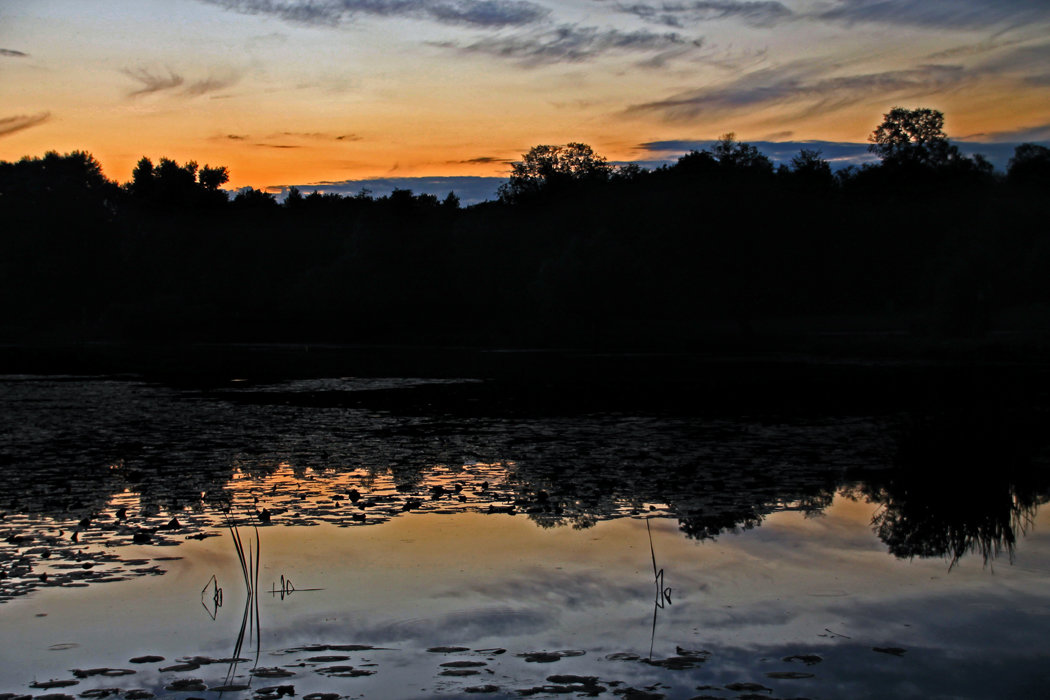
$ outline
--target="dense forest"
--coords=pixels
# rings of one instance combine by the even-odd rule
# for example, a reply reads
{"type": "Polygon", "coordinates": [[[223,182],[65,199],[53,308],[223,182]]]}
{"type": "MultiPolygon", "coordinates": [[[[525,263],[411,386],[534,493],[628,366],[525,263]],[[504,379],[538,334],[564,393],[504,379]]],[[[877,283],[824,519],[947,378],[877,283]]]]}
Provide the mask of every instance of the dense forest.
{"type": "Polygon", "coordinates": [[[687,153],[674,164],[651,170],[609,164],[586,145],[536,146],[515,165],[497,200],[463,208],[453,193],[444,199],[400,189],[385,197],[290,192],[283,202],[259,189],[228,193],[226,168],[142,158],[128,183],[111,182],[91,155],[80,151],[0,163],[0,341],[66,340],[391,342],[668,347],[731,339],[743,342],[769,332],[893,330],[919,337],[980,337],[1000,328],[1034,326],[1050,303],[1050,149],[1036,144],[1019,145],[1006,173],[997,172],[981,156],[964,157],[942,132],[943,116],[934,110],[894,108],[870,136],[879,163],[834,172],[819,152],[803,150],[788,164],[775,165],[754,147],[727,135],[709,149],[687,153]]]}

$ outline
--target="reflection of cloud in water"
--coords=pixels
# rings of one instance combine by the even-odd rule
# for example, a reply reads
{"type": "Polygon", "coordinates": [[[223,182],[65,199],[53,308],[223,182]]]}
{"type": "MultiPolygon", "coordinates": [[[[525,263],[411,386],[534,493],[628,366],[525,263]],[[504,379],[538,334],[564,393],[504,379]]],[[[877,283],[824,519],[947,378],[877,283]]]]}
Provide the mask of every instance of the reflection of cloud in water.
{"type": "Polygon", "coordinates": [[[975,653],[994,655],[994,650],[1021,657],[1028,655],[1046,656],[1046,630],[1050,628],[1050,594],[1019,590],[1012,585],[1009,590],[947,593],[932,595],[920,592],[912,598],[900,598],[861,606],[853,605],[829,606],[828,612],[838,617],[849,629],[860,631],[873,645],[890,646],[919,646],[954,654],[975,653]]]}
{"type": "Polygon", "coordinates": [[[371,640],[380,640],[384,643],[415,640],[445,640],[447,644],[491,637],[507,638],[537,632],[549,626],[557,616],[557,611],[541,611],[533,609],[517,609],[505,607],[497,607],[453,612],[429,618],[419,618],[374,624],[355,629],[355,635],[371,640]]]}
{"type": "Polygon", "coordinates": [[[738,630],[746,628],[772,627],[790,624],[799,617],[793,610],[785,608],[782,601],[755,604],[740,608],[714,607],[696,610],[694,614],[696,620],[708,631],[723,630],[738,630]]]}
{"type": "Polygon", "coordinates": [[[450,597],[481,595],[497,599],[530,600],[539,600],[558,608],[571,608],[575,610],[604,606],[612,603],[634,601],[648,595],[650,586],[642,578],[640,583],[617,583],[596,574],[583,574],[564,571],[538,570],[533,577],[521,577],[491,581],[480,580],[471,584],[467,590],[447,592],[443,595],[450,597]]]}

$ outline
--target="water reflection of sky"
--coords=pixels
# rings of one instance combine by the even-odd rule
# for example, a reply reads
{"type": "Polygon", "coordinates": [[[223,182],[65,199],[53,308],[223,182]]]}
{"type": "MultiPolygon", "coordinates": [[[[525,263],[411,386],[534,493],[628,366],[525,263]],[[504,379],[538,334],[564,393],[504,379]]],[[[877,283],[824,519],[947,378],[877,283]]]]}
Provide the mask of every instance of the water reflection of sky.
{"type": "MultiPolygon", "coordinates": [[[[1050,628],[1050,518],[1044,508],[1011,562],[1002,558],[985,566],[980,557],[964,558],[950,570],[945,559],[899,559],[889,556],[869,526],[875,505],[839,497],[819,518],[795,512],[774,513],[757,529],[700,543],[682,536],[674,519],[652,519],[652,552],[673,591],[672,603],[660,611],[652,640],[653,578],[649,539],[642,519],[611,520],[587,529],[542,529],[521,516],[412,514],[370,528],[274,527],[261,529],[260,667],[285,667],[296,675],[282,680],[253,679],[253,688],[293,683],[298,694],[325,691],[372,697],[451,696],[488,683],[501,689],[496,696],[545,685],[551,674],[597,676],[608,690],[650,687],[668,697],[736,696],[726,685],[757,682],[777,697],[1034,697],[1042,694],[1050,680],[1046,635],[1050,628]],[[679,649],[710,651],[709,660],[677,671],[644,663],[652,642],[656,661],[679,655],[679,649]],[[349,657],[343,663],[375,674],[354,678],[329,678],[317,672],[333,663],[307,660],[333,654],[349,657]],[[351,643],[389,648],[345,653],[301,649],[307,645],[351,643]],[[535,651],[584,651],[549,663],[529,662],[519,655],[535,651]],[[444,676],[449,661],[477,661],[477,676],[444,676]],[[301,589],[281,598],[267,592],[283,575],[301,589]],[[811,666],[783,658],[809,654],[823,659],[811,666]],[[471,652],[426,652],[435,646],[464,646],[471,652]],[[813,673],[813,678],[783,679],[767,673],[813,673]],[[612,654],[635,654],[642,660],[609,660],[612,654]],[[905,649],[900,656],[872,648],[905,649]]],[[[1,692],[26,692],[29,681],[70,678],[72,668],[132,668],[136,674],[117,678],[88,678],[63,693],[96,687],[161,688],[173,678],[193,676],[213,686],[224,678],[228,666],[214,663],[189,673],[157,671],[179,658],[201,655],[219,659],[232,653],[246,597],[230,538],[227,534],[166,549],[139,547],[136,557],[179,556],[163,563],[166,574],[102,586],[41,590],[3,605],[1,692]],[[201,606],[200,591],[213,573],[224,588],[224,602],[213,622],[201,606]],[[145,654],[164,655],[166,662],[129,666],[128,659],[145,654]],[[48,651],[57,644],[76,644],[76,648],[48,651]]],[[[242,675],[255,664],[253,640],[244,644],[242,675]]]]}
{"type": "MultiPolygon", "coordinates": [[[[300,697],[315,691],[374,697],[452,696],[492,685],[496,698],[534,689],[581,693],[597,686],[549,680],[556,675],[594,676],[607,694],[633,687],[669,697],[732,697],[758,686],[767,697],[1030,697],[1045,694],[1050,619],[1048,515],[1036,509],[1050,494],[1034,455],[1041,442],[1003,415],[951,413],[895,424],[865,416],[753,418],[608,413],[577,415],[399,413],[358,404],[361,393],[399,391],[417,380],[318,380],[210,394],[131,381],[71,378],[14,378],[3,385],[0,458],[11,478],[0,486],[0,616],[0,692],[30,692],[29,682],[72,678],[72,669],[131,669],[129,676],[93,675],[57,692],[143,688],[164,696],[173,681],[197,678],[208,688],[226,681],[247,602],[259,604],[261,638],[249,626],[234,673],[254,690],[291,683],[300,697]],[[231,506],[245,541],[254,542],[251,515],[271,518],[260,530],[260,596],[250,601],[220,508],[231,506]],[[653,557],[672,591],[670,602],[654,611],[653,557]],[[201,592],[213,575],[223,589],[223,606],[209,611],[201,592]],[[182,658],[200,657],[197,670],[161,671],[182,658]],[[248,677],[255,668],[282,668],[287,678],[248,677]],[[980,479],[957,479],[961,465],[980,465],[980,479]],[[131,664],[142,653],[165,656],[164,662],[131,664]],[[295,583],[278,596],[267,591],[283,579],[295,583]],[[463,646],[467,651],[426,651],[435,646],[463,646]],[[651,516],[651,545],[642,516],[651,516]],[[797,656],[820,655],[810,666],[797,656]]],[[[403,400],[386,393],[389,410],[403,400]]]]}

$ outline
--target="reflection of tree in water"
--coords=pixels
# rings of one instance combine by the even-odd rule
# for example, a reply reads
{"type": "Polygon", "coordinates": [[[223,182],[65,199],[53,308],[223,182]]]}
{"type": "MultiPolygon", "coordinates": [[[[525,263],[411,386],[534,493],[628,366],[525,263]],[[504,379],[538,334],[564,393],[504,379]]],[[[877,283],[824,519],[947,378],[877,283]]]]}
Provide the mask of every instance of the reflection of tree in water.
{"type": "MultiPolygon", "coordinates": [[[[977,396],[945,405],[982,407],[924,412],[934,418],[913,421],[894,438],[882,422],[868,418],[711,419],[685,415],[638,415],[598,412],[581,415],[546,415],[536,411],[502,414],[362,413],[353,408],[356,394],[232,394],[218,399],[134,382],[40,380],[9,384],[6,404],[19,425],[32,427],[0,447],[0,463],[12,467],[0,493],[0,508],[75,520],[103,511],[115,493],[138,494],[145,515],[184,513],[241,490],[278,515],[273,500],[288,508],[318,508],[333,480],[340,482],[340,498],[357,489],[366,503],[373,483],[392,479],[396,494],[382,503],[391,517],[401,502],[441,509],[453,501],[490,512],[523,512],[540,526],[586,528],[603,519],[633,515],[675,516],[686,536],[702,540],[759,526],[769,513],[788,509],[811,513],[827,508],[838,490],[864,480],[855,492],[885,506],[874,525],[897,556],[960,556],[970,550],[989,556],[1012,546],[1037,504],[1046,500],[1046,480],[1039,475],[1040,427],[977,396]]],[[[316,517],[350,518],[351,508],[341,500],[316,517]]]]}
{"type": "Polygon", "coordinates": [[[899,441],[893,468],[881,474],[875,474],[855,491],[882,506],[873,518],[872,528],[896,557],[945,557],[953,564],[968,553],[979,553],[986,563],[1005,551],[1012,558],[1015,544],[1032,523],[1038,506],[1050,500],[1050,482],[1045,461],[1039,458],[1038,428],[1008,411],[967,402],[908,424],[899,441]]]}
{"type": "Polygon", "coordinates": [[[756,528],[769,513],[785,510],[818,511],[827,506],[853,470],[879,466],[872,459],[873,427],[845,424],[799,425],[775,424],[758,426],[714,421],[701,425],[685,422],[672,426],[624,421],[586,440],[591,449],[579,450],[567,442],[535,442],[516,454],[515,465],[509,479],[523,510],[542,527],[568,525],[583,529],[601,520],[628,515],[656,515],[677,517],[682,532],[695,539],[709,539],[723,533],[756,528]]]}

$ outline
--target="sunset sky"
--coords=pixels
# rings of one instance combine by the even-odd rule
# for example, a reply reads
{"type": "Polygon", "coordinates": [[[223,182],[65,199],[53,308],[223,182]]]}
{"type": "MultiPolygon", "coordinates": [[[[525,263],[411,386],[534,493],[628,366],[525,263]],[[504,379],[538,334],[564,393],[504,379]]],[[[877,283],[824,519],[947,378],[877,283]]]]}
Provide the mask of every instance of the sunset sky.
{"type": "Polygon", "coordinates": [[[784,142],[787,149],[809,140],[861,143],[893,105],[942,109],[950,137],[966,141],[1007,143],[1050,140],[1050,3],[1027,0],[852,0],[715,1],[671,0],[0,0],[0,160],[80,149],[100,159],[108,176],[124,182],[140,156],[229,166],[234,186],[274,187],[377,178],[433,176],[506,176],[507,164],[535,144],[585,141],[612,161],[655,161],[683,154],[691,145],[733,131],[741,141],[784,142]]]}

